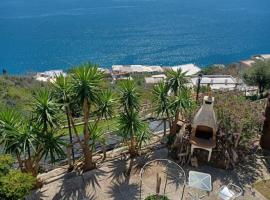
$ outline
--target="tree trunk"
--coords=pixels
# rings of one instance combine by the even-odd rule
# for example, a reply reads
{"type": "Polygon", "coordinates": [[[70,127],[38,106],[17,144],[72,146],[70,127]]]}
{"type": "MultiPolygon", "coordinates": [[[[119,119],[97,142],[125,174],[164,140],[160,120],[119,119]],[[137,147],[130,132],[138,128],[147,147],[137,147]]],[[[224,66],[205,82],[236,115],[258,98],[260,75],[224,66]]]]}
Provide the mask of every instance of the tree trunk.
{"type": "Polygon", "coordinates": [[[172,123],[170,117],[169,112],[170,111],[166,110],[167,119],[168,119],[170,131],[172,128],[172,123]]]}
{"type": "Polygon", "coordinates": [[[177,110],[175,116],[175,120],[173,121],[173,125],[171,126],[173,126],[171,131],[170,132],[171,135],[176,135],[177,125],[177,123],[179,119],[179,110],[177,110]]]}
{"type": "Polygon", "coordinates": [[[19,165],[21,171],[23,171],[23,161],[21,159],[20,155],[18,151],[16,151],[16,155],[19,165]]]}
{"type": "Polygon", "coordinates": [[[89,146],[90,136],[89,130],[88,128],[89,118],[90,110],[89,106],[90,107],[87,99],[84,99],[83,107],[84,117],[84,125],[83,132],[84,136],[83,151],[85,159],[85,160],[83,168],[84,171],[88,171],[94,168],[94,165],[92,161],[92,152],[89,146]]]}
{"type": "Polygon", "coordinates": [[[135,157],[136,156],[135,141],[133,128],[132,128],[130,140],[130,148],[129,152],[131,157],[135,157]]]}
{"type": "Polygon", "coordinates": [[[260,140],[260,144],[263,149],[265,149],[270,150],[270,93],[269,93],[267,105],[265,112],[265,119],[263,129],[263,133],[260,140]]]}
{"type": "Polygon", "coordinates": [[[31,160],[31,158],[26,159],[24,162],[25,164],[25,168],[26,172],[30,173],[33,175],[31,176],[37,177],[38,173],[39,166],[38,162],[34,161],[36,160],[31,160]]]}
{"type": "Polygon", "coordinates": [[[260,99],[261,98],[263,97],[264,88],[260,83],[259,88],[260,99]]]}
{"type": "Polygon", "coordinates": [[[102,144],[103,158],[104,161],[106,158],[106,145],[104,144],[102,144]]]}
{"type": "Polygon", "coordinates": [[[69,117],[68,108],[69,107],[65,106],[66,115],[68,123],[69,135],[70,142],[71,152],[73,164],[74,164],[75,160],[74,150],[73,145],[73,141],[71,129],[70,119],[69,117]]]}
{"type": "Polygon", "coordinates": [[[164,132],[163,137],[167,136],[166,135],[166,128],[167,130],[166,125],[166,118],[163,119],[164,127],[164,132]]]}
{"type": "Polygon", "coordinates": [[[67,106],[69,118],[70,119],[71,125],[77,138],[78,143],[79,143],[81,148],[83,149],[83,145],[80,138],[74,122],[74,120],[71,114],[70,108],[68,107],[67,106]]]}

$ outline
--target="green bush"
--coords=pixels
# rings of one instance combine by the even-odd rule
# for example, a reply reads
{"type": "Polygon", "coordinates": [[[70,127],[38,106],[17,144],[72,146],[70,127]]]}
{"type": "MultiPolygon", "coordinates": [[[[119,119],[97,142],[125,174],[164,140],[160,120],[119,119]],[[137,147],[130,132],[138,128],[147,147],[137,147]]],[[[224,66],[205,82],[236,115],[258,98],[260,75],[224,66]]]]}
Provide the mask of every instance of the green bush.
{"type": "Polygon", "coordinates": [[[1,155],[0,158],[0,177],[7,174],[11,168],[14,162],[13,158],[9,155],[5,154],[7,155],[1,155]]]}
{"type": "Polygon", "coordinates": [[[254,86],[258,86],[259,92],[261,97],[262,97],[265,90],[270,88],[270,83],[269,85],[270,79],[270,61],[256,61],[252,66],[252,67],[245,70],[243,76],[244,79],[247,84],[254,86]]]}
{"type": "Polygon", "coordinates": [[[151,195],[146,198],[143,200],[169,200],[169,198],[163,195],[151,195]]]}
{"type": "Polygon", "coordinates": [[[13,158],[9,155],[0,155],[0,199],[11,200],[19,200],[24,199],[24,198],[29,192],[33,187],[36,182],[36,178],[34,177],[30,174],[19,172],[21,171],[11,169],[13,162],[13,158]]]}

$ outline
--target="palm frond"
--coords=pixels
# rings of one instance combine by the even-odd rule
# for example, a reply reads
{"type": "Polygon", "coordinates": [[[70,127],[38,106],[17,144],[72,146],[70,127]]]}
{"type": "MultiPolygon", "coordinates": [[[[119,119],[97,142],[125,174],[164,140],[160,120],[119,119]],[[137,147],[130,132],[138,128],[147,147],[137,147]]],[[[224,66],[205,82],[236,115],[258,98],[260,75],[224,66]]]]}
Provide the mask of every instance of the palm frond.
{"type": "Polygon", "coordinates": [[[183,72],[180,68],[175,71],[174,70],[170,70],[166,72],[167,79],[167,83],[169,87],[174,93],[176,95],[179,90],[183,87],[184,87],[186,83],[188,83],[187,77],[186,76],[186,72],[183,72]]]}
{"type": "Polygon", "coordinates": [[[139,94],[136,86],[134,81],[129,79],[128,80],[124,80],[120,82],[119,89],[119,94],[120,98],[119,101],[121,105],[125,110],[129,112],[133,110],[139,111],[139,94]]]}
{"type": "Polygon", "coordinates": [[[88,63],[86,63],[73,69],[71,76],[72,80],[71,83],[72,83],[71,87],[77,101],[82,104],[85,98],[86,100],[87,98],[88,102],[95,102],[98,100],[97,96],[101,90],[101,86],[102,80],[104,77],[104,73],[98,69],[98,67],[99,66],[88,63]]]}

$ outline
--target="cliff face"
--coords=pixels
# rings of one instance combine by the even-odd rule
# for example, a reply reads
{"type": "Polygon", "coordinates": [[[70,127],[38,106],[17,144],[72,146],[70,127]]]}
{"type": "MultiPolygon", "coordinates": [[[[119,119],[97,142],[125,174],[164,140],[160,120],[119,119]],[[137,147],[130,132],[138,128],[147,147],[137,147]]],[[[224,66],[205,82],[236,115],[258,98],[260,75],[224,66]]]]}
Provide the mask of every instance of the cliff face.
{"type": "Polygon", "coordinates": [[[261,147],[264,149],[270,150],[270,91],[269,93],[267,105],[265,112],[265,119],[263,128],[263,132],[260,142],[261,147]]]}

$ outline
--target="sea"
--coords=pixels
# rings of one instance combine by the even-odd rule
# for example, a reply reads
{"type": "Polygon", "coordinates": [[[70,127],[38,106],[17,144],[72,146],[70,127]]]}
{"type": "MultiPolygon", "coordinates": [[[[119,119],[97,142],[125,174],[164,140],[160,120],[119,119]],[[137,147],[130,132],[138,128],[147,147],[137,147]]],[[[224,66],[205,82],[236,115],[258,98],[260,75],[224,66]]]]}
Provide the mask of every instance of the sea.
{"type": "Polygon", "coordinates": [[[270,53],[270,0],[0,0],[0,70],[5,69],[11,74],[23,74],[54,69],[67,69],[75,65],[86,62],[96,63],[103,67],[110,67],[115,64],[139,64],[169,66],[189,63],[193,63],[202,67],[213,64],[226,64],[249,58],[251,55],[258,54],[270,53]]]}

